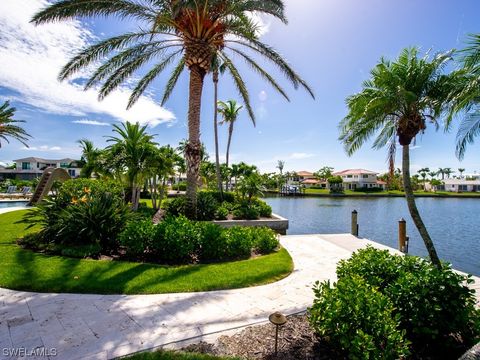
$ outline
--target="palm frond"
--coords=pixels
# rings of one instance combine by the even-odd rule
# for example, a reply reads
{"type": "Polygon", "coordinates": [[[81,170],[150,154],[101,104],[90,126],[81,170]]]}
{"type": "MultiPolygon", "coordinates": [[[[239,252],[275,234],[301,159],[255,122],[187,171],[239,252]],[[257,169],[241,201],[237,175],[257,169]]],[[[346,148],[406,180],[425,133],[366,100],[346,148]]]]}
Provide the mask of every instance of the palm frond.
{"type": "Polygon", "coordinates": [[[168,100],[172,93],[177,83],[180,76],[184,70],[185,68],[185,60],[186,59],[182,58],[172,72],[172,73],[167,83],[162,97],[161,104],[163,106],[167,100],[168,100]]]}
{"type": "Polygon", "coordinates": [[[480,134],[480,109],[467,115],[462,121],[456,136],[456,154],[459,160],[463,159],[466,151],[467,145],[474,143],[474,138],[480,134]]]}

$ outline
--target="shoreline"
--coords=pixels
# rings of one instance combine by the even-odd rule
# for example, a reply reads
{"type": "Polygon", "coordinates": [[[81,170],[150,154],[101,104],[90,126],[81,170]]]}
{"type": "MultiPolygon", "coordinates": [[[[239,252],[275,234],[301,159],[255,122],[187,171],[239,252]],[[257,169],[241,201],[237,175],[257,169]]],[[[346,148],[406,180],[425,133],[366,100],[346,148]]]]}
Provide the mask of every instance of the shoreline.
{"type": "MultiPolygon", "coordinates": [[[[406,194],[388,193],[372,193],[344,194],[316,193],[302,193],[294,195],[286,195],[284,196],[280,195],[278,191],[265,191],[265,196],[292,197],[333,197],[342,198],[347,197],[358,198],[362,198],[366,197],[371,198],[382,198],[389,197],[400,198],[404,198],[406,194]]],[[[418,194],[414,194],[415,198],[421,198],[419,197],[430,198],[457,198],[480,199],[480,193],[476,194],[460,194],[456,193],[448,194],[439,194],[433,193],[429,194],[423,193],[418,194]]]]}

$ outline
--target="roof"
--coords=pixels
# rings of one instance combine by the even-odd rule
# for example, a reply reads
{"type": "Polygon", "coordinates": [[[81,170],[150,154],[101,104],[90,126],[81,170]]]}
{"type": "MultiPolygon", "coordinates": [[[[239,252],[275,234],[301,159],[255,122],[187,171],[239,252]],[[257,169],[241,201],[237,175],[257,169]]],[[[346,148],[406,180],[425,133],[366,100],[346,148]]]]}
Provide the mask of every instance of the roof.
{"type": "Polygon", "coordinates": [[[313,179],[306,179],[301,182],[303,184],[321,184],[322,182],[321,180],[313,179]]]}
{"type": "Polygon", "coordinates": [[[348,175],[359,175],[366,174],[375,175],[379,173],[371,171],[370,170],[360,169],[348,169],[342,171],[333,173],[333,175],[337,176],[348,175]]]}
{"type": "Polygon", "coordinates": [[[388,184],[384,181],[379,180],[378,179],[376,183],[380,185],[384,185],[388,184]]]}
{"type": "Polygon", "coordinates": [[[54,159],[47,159],[35,157],[26,157],[28,158],[24,158],[13,160],[16,162],[30,162],[49,163],[60,163],[58,162],[65,163],[69,163],[79,161],[74,159],[68,158],[63,158],[58,160],[54,159]]]}
{"type": "Polygon", "coordinates": [[[295,173],[299,176],[305,177],[309,176],[312,177],[315,175],[311,172],[305,171],[299,171],[295,173]]]}

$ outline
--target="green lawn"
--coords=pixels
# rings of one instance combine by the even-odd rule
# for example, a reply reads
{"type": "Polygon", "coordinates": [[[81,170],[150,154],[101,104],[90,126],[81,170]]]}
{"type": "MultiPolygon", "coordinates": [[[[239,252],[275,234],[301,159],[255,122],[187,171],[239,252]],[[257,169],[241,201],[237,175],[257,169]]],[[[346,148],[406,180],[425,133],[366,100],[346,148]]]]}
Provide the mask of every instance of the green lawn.
{"type": "Polygon", "coordinates": [[[157,351],[155,352],[145,352],[123,358],[123,359],[134,360],[240,360],[240,358],[234,357],[219,357],[208,355],[193,353],[189,353],[169,351],[157,351]]]}
{"type": "Polygon", "coordinates": [[[44,255],[20,248],[15,241],[25,233],[25,224],[15,224],[22,216],[25,211],[16,211],[0,215],[0,287],[26,291],[110,294],[145,294],[202,291],[245,287],[273,282],[285,277],[293,270],[293,262],[287,251],[283,249],[276,253],[252,259],[227,263],[179,266],[165,266],[117,261],[108,261],[88,260],[44,255]]]}

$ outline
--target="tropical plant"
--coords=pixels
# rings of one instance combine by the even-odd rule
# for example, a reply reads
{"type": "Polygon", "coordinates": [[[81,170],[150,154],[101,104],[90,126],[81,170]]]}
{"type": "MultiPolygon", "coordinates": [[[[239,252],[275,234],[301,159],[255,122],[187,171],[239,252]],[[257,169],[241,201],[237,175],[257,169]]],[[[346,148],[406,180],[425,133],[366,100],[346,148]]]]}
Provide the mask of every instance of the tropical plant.
{"type": "Polygon", "coordinates": [[[277,162],[277,166],[276,167],[279,171],[281,177],[283,174],[283,170],[285,165],[285,161],[281,160],[278,160],[277,162]]]}
{"type": "Polygon", "coordinates": [[[449,176],[455,172],[450,168],[445,168],[443,169],[445,174],[447,177],[447,179],[451,177],[449,176]]]}
{"type": "MultiPolygon", "coordinates": [[[[17,108],[10,106],[9,101],[5,101],[0,107],[0,139],[9,144],[9,137],[17,140],[27,147],[28,147],[27,141],[31,136],[21,127],[15,124],[26,122],[23,120],[14,120],[13,117],[15,114],[17,108]]],[[[2,146],[2,142],[0,141],[0,147],[2,146]]]]}
{"type": "Polygon", "coordinates": [[[324,166],[316,172],[314,174],[317,179],[324,180],[329,178],[332,176],[332,172],[334,169],[333,167],[325,166],[324,166]]]}
{"type": "Polygon", "coordinates": [[[140,126],[139,123],[133,124],[127,122],[120,125],[114,124],[112,129],[118,136],[109,136],[107,142],[114,143],[106,149],[120,155],[120,160],[119,167],[125,170],[126,175],[129,187],[131,191],[131,197],[132,209],[137,210],[140,198],[140,178],[142,174],[148,167],[148,161],[155,150],[152,135],[147,134],[146,130],[147,126],[140,126]]]}
{"type": "Polygon", "coordinates": [[[458,172],[460,173],[460,178],[463,178],[463,173],[465,172],[465,168],[458,168],[458,172]]]}
{"type": "Polygon", "coordinates": [[[223,119],[220,123],[221,125],[228,124],[228,137],[226,153],[226,165],[229,166],[229,158],[231,142],[235,123],[238,117],[239,111],[244,107],[237,104],[235,100],[228,100],[227,102],[219,101],[217,106],[219,107],[218,112],[222,115],[223,119]]]}
{"type": "Polygon", "coordinates": [[[340,139],[344,144],[346,151],[350,155],[360,148],[369,138],[378,133],[373,145],[376,150],[389,144],[389,162],[392,173],[397,145],[397,139],[402,149],[402,168],[404,191],[410,214],[425,244],[431,260],[436,266],[442,267],[432,240],[417,209],[411,183],[410,168],[410,146],[418,134],[424,132],[429,121],[438,126],[437,122],[449,105],[448,99],[452,88],[452,75],[445,74],[443,70],[451,58],[450,54],[438,54],[431,59],[428,55],[420,58],[417,48],[408,48],[403,50],[398,58],[394,62],[382,58],[371,72],[371,79],[364,82],[363,89],[360,93],[350,96],[347,100],[349,111],[348,115],[340,123],[341,132],[340,139]]]}
{"type": "Polygon", "coordinates": [[[423,182],[423,187],[425,191],[426,189],[425,187],[426,183],[426,177],[430,170],[428,167],[426,167],[418,170],[418,172],[422,178],[423,182]]]}
{"type": "Polygon", "coordinates": [[[98,176],[102,171],[101,167],[100,158],[102,152],[94,146],[93,142],[87,139],[82,139],[77,141],[80,145],[81,151],[82,149],[81,161],[83,164],[81,171],[80,176],[86,178],[91,178],[93,175],[98,176]]]}
{"type": "Polygon", "coordinates": [[[152,206],[154,210],[158,210],[165,195],[167,180],[174,175],[174,165],[176,156],[178,156],[173,148],[168,145],[159,148],[151,147],[150,148],[147,155],[145,168],[143,172],[143,176],[146,180],[152,201],[152,206]]]}
{"type": "Polygon", "coordinates": [[[141,2],[133,0],[61,0],[43,9],[33,17],[32,21],[37,24],[70,19],[79,16],[114,16],[138,20],[142,26],[138,26],[139,30],[103,40],[83,50],[64,67],[60,74],[60,79],[66,79],[74,73],[96,63],[101,64],[84,86],[88,88],[100,83],[99,98],[102,99],[119,86],[141,68],[154,61],[150,70],[139,80],[130,97],[128,107],[132,107],[151,83],[175,58],[180,59],[176,64],[167,84],[162,100],[162,105],[168,99],[185,67],[190,71],[188,126],[188,145],[185,152],[187,165],[187,194],[189,216],[196,217],[196,193],[200,162],[200,116],[203,85],[205,76],[211,69],[212,58],[216,53],[225,64],[227,71],[231,74],[251,118],[254,118],[246,85],[226,50],[230,51],[241,58],[287,99],[287,95],[274,79],[248,54],[241,50],[242,47],[261,55],[275,64],[296,88],[302,86],[313,96],[312,92],[304,80],[300,78],[281,56],[273,49],[259,40],[257,24],[252,21],[248,14],[254,13],[270,15],[286,23],[283,0],[252,1],[248,0],[146,0],[141,2]]]}
{"type": "Polygon", "coordinates": [[[438,172],[432,171],[431,171],[427,174],[429,175],[431,179],[429,180],[431,180],[435,179],[438,174],[438,172]]]}

